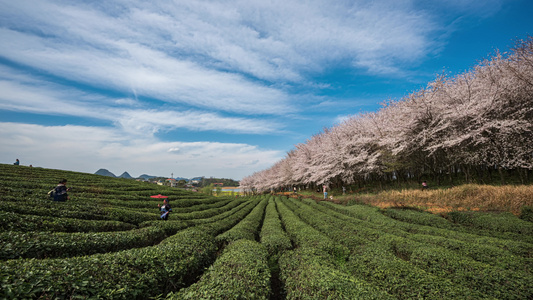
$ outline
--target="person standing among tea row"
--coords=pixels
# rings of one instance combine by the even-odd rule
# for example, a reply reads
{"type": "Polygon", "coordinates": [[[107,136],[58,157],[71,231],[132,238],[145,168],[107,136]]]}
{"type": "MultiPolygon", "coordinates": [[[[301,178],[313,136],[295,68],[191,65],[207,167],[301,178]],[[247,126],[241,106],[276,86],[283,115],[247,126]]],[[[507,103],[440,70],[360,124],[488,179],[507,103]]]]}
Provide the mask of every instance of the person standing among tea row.
{"type": "Polygon", "coordinates": [[[168,216],[172,209],[168,202],[168,199],[164,199],[164,202],[162,206],[159,203],[158,205],[161,214],[160,218],[163,220],[168,220],[168,216]]]}

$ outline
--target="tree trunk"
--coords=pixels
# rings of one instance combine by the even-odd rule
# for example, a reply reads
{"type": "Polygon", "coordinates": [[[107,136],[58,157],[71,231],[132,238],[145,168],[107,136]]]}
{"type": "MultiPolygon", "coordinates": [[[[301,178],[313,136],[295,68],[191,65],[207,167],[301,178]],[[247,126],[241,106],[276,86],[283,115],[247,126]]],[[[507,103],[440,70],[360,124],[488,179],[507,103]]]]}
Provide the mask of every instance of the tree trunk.
{"type": "Polygon", "coordinates": [[[502,185],[505,185],[505,182],[504,171],[499,165],[498,167],[498,172],[499,172],[502,185]]]}
{"type": "Polygon", "coordinates": [[[514,169],[513,168],[512,173],[518,173],[521,185],[522,184],[524,184],[523,175],[521,169],[514,169]]]}

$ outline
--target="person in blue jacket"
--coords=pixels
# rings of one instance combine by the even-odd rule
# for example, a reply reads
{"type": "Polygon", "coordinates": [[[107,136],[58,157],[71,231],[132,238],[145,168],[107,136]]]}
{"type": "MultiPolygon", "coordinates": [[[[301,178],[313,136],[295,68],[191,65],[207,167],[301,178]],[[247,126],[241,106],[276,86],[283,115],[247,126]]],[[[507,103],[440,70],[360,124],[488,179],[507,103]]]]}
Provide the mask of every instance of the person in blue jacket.
{"type": "Polygon", "coordinates": [[[162,206],[159,203],[158,205],[161,214],[160,218],[163,220],[168,220],[168,216],[172,209],[168,202],[168,199],[164,199],[164,202],[162,206]]]}

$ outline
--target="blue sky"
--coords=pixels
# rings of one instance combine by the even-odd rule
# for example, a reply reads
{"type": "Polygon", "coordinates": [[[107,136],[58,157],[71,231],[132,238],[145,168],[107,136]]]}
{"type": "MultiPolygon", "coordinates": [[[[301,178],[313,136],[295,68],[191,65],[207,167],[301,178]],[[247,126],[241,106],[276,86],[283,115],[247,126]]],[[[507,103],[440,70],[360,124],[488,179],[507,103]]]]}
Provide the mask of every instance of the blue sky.
{"type": "Polygon", "coordinates": [[[533,2],[528,0],[374,1],[279,1],[148,1],[126,0],[92,1],[42,0],[0,0],[0,163],[12,163],[19,157],[21,164],[92,173],[103,167],[118,175],[126,171],[135,177],[144,174],[181,177],[210,176],[238,179],[270,167],[298,144],[350,115],[379,109],[379,103],[389,99],[398,99],[422,87],[443,72],[452,76],[467,70],[497,50],[507,52],[517,38],[533,35],[533,2]]]}

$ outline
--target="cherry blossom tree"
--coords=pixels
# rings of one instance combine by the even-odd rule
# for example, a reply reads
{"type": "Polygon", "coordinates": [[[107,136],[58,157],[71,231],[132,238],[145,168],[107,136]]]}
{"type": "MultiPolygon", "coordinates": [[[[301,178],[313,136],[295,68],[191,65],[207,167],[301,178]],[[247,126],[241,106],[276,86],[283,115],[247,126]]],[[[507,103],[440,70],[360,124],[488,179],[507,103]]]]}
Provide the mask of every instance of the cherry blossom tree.
{"type": "Polygon", "coordinates": [[[518,41],[510,53],[498,53],[476,65],[473,69],[453,77],[448,77],[442,74],[423,88],[399,100],[391,100],[384,102],[380,111],[355,115],[334,127],[325,129],[290,151],[286,157],[267,170],[257,172],[243,179],[240,184],[247,189],[262,192],[297,185],[315,188],[319,185],[334,185],[363,183],[369,181],[419,180],[425,176],[431,176],[439,182],[445,174],[452,181],[454,175],[461,173],[468,182],[476,175],[478,180],[491,176],[493,170],[497,170],[504,182],[506,172],[518,172],[524,182],[528,181],[533,168],[533,37],[518,41]]]}

